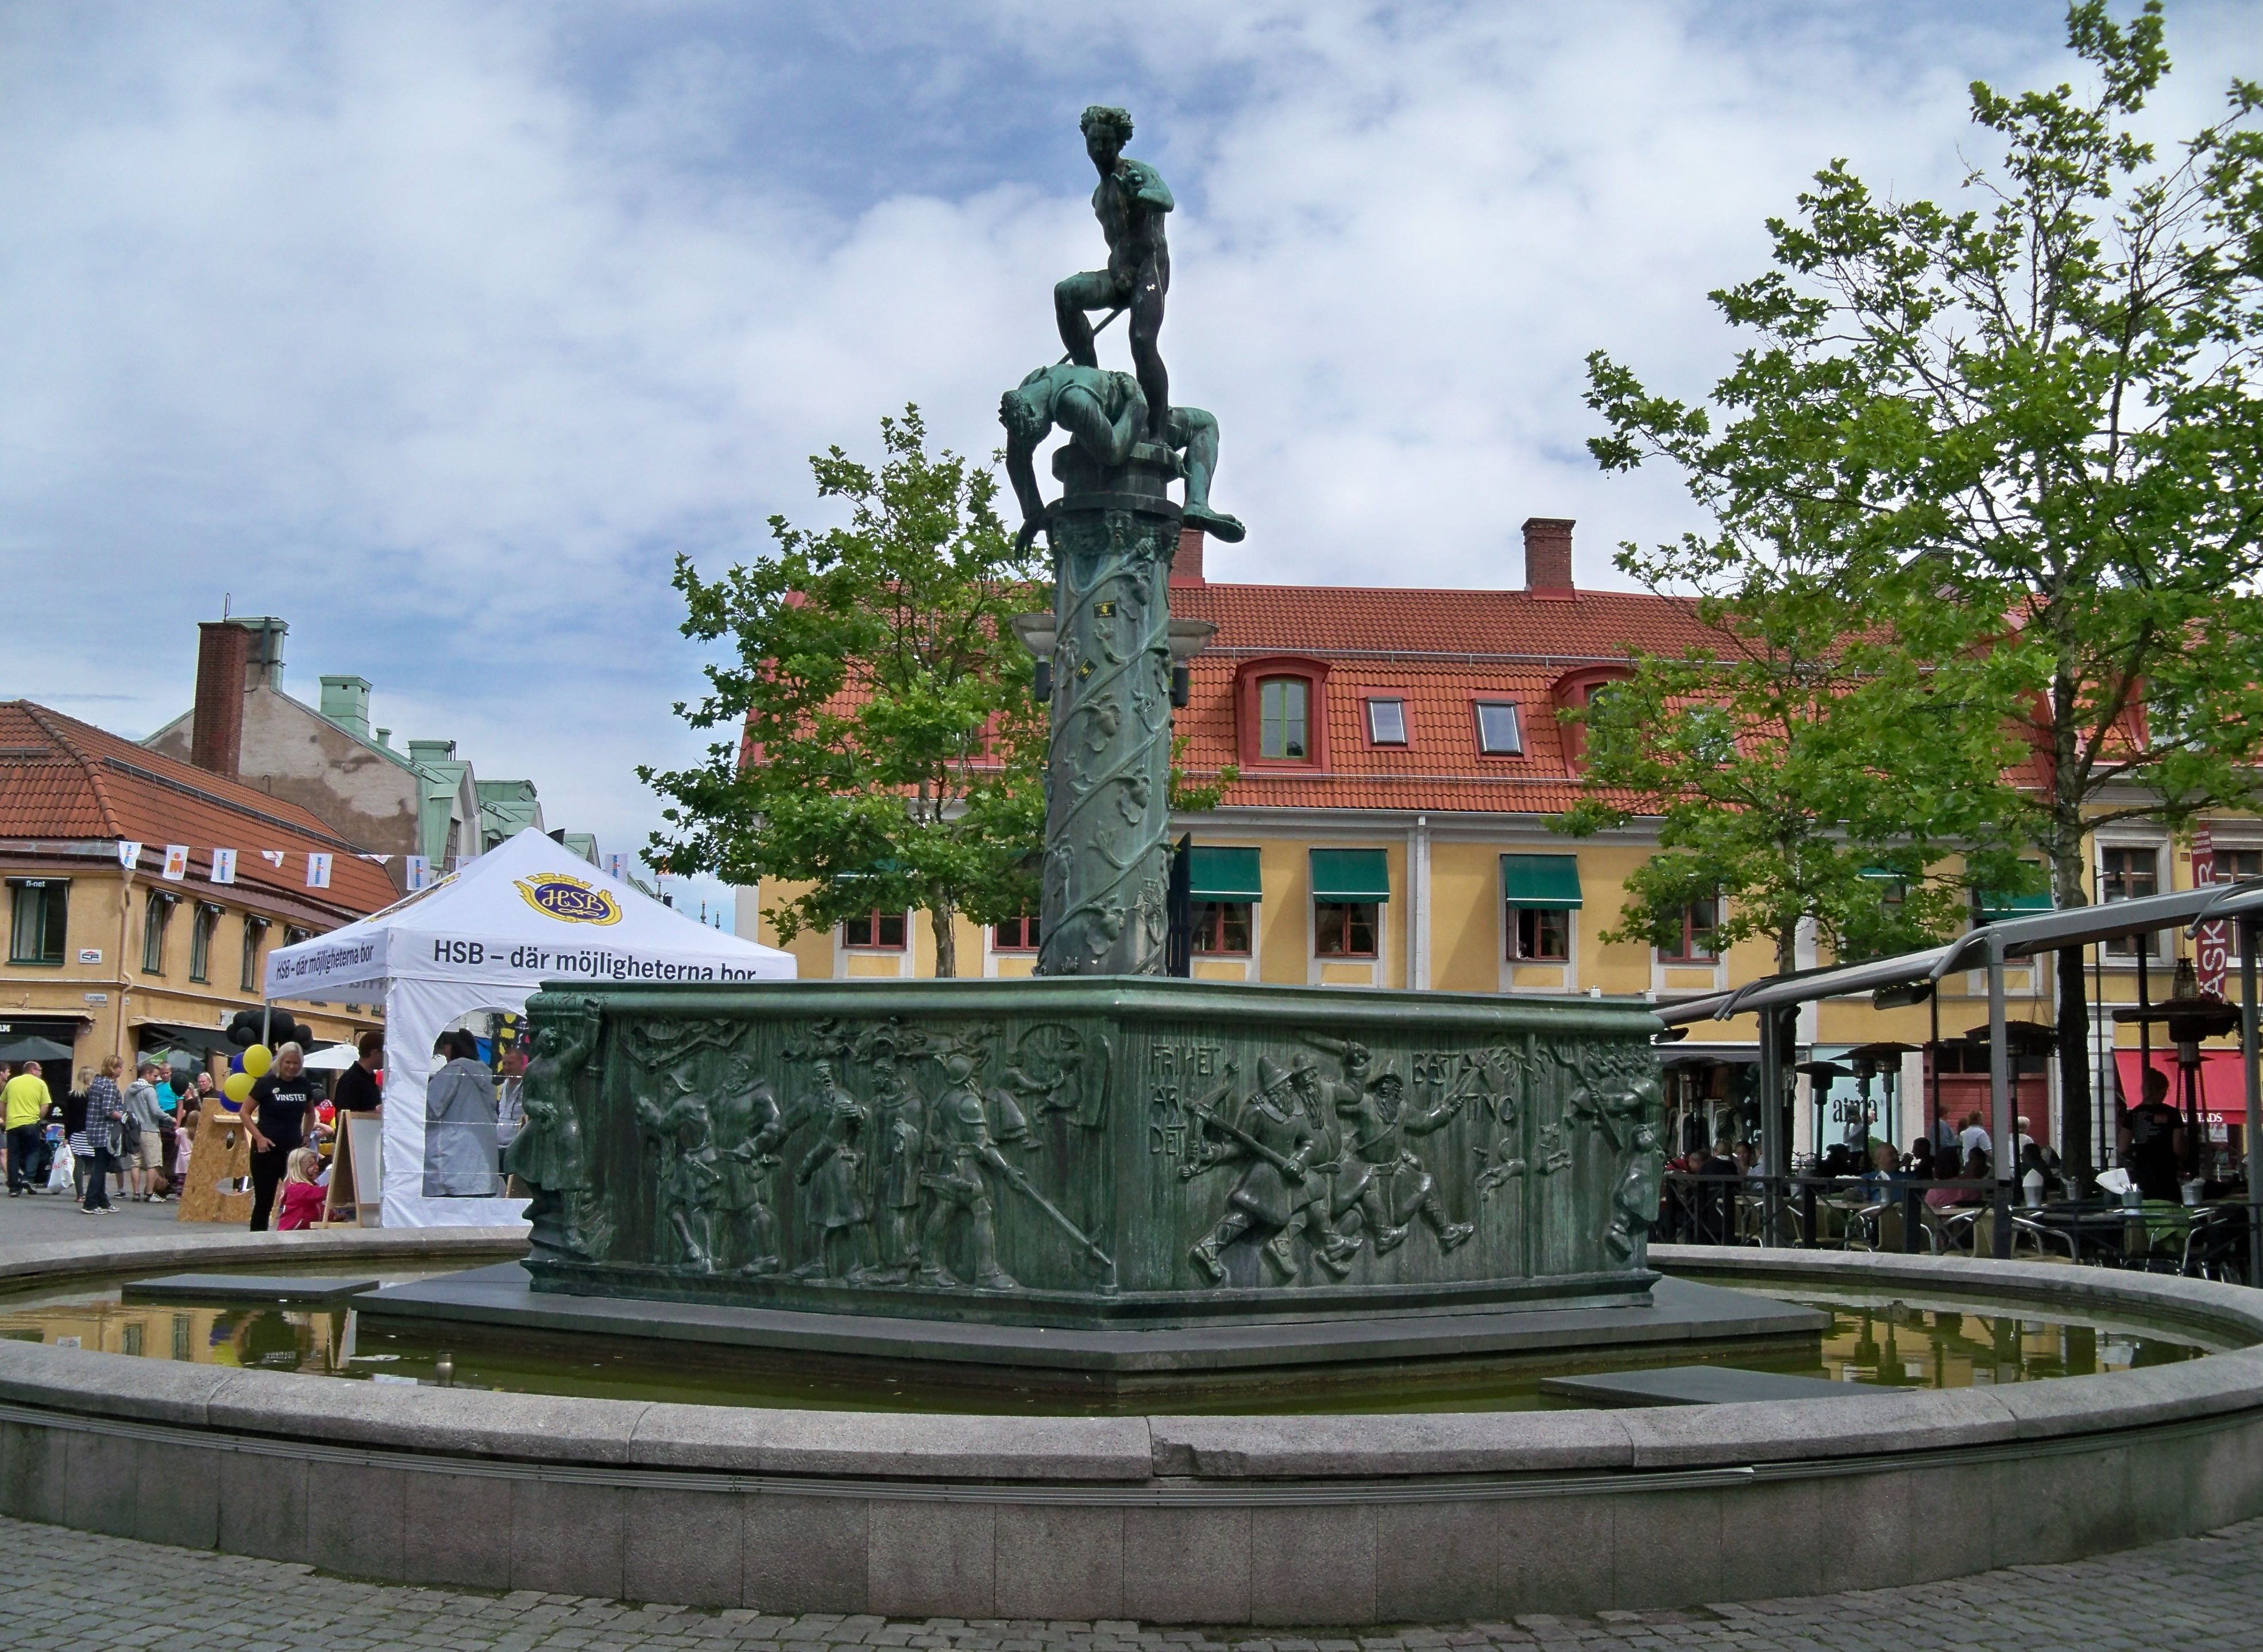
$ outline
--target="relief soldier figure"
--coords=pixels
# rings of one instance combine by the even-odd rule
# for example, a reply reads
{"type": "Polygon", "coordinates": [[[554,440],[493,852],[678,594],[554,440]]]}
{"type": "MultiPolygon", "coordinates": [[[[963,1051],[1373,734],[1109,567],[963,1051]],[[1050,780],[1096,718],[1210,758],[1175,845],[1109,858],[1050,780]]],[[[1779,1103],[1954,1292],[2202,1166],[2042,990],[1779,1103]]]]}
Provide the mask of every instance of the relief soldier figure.
{"type": "Polygon", "coordinates": [[[847,1280],[857,1274],[864,1262],[863,1236],[869,1220],[861,1187],[862,1153],[857,1144],[867,1115],[865,1107],[835,1084],[831,1061],[819,1060],[812,1064],[816,1090],[806,1105],[819,1137],[794,1170],[794,1182],[806,1190],[804,1209],[808,1224],[820,1233],[819,1254],[793,1273],[796,1279],[847,1280]]]}
{"type": "Polygon", "coordinates": [[[727,1091],[711,1108],[718,1138],[720,1175],[719,1208],[740,1259],[737,1272],[752,1275],[768,1274],[780,1268],[776,1218],[770,1203],[770,1178],[780,1162],[777,1153],[787,1129],[770,1081],[756,1077],[752,1063],[742,1058],[732,1064],[727,1091]]]}
{"type": "Polygon", "coordinates": [[[1422,1110],[1406,1107],[1404,1079],[1396,1071],[1386,1071],[1368,1081],[1360,1093],[1347,1094],[1349,1086],[1340,1086],[1334,1109],[1350,1132],[1337,1179],[1336,1208],[1345,1212],[1356,1206],[1378,1254],[1389,1253],[1406,1239],[1413,1217],[1418,1213],[1435,1235],[1442,1252],[1450,1254],[1473,1236],[1473,1224],[1450,1221],[1440,1196],[1435,1178],[1406,1139],[1437,1131],[1458,1115],[1468,1098],[1466,1092],[1453,1094],[1422,1110]]]}
{"type": "Polygon", "coordinates": [[[658,1149],[662,1162],[655,1205],[661,1231],[655,1251],[665,1264],[710,1273],[714,1272],[713,1215],[721,1190],[721,1168],[705,1104],[697,1094],[684,1093],[664,1105],[649,1097],[639,1097],[635,1110],[640,1132],[658,1149]]]}
{"type": "MultiPolygon", "coordinates": [[[[1300,1266],[1291,1240],[1308,1228],[1327,1231],[1327,1177],[1314,1172],[1314,1158],[1322,1143],[1291,1086],[1291,1074],[1267,1057],[1259,1057],[1259,1088],[1234,1120],[1208,1109],[1228,1093],[1225,1086],[1206,1101],[1186,1106],[1204,1132],[1202,1150],[1181,1172],[1188,1177],[1217,1165],[1240,1164],[1245,1169],[1228,1197],[1226,1211],[1209,1235],[1192,1247],[1191,1259],[1212,1284],[1224,1282],[1227,1274],[1220,1255],[1223,1248],[1256,1227],[1275,1230],[1259,1249],[1265,1262],[1283,1282],[1295,1277],[1300,1266]]],[[[1322,1251],[1317,1259],[1340,1276],[1345,1267],[1322,1251]]]]}
{"type": "Polygon", "coordinates": [[[926,1120],[924,1102],[901,1070],[899,1061],[905,1053],[918,1054],[920,1041],[893,1020],[868,1029],[857,1042],[857,1050],[871,1065],[873,1194],[877,1203],[878,1264],[865,1274],[872,1282],[900,1284],[910,1281],[920,1259],[918,1237],[923,1193],[921,1178],[926,1120]]]}
{"type": "Polygon", "coordinates": [[[502,1168],[534,1190],[529,1210],[535,1255],[588,1260],[605,1251],[609,1237],[603,1208],[596,1200],[575,1088],[581,1071],[596,1046],[602,1022],[586,1008],[583,1014],[546,1021],[536,1037],[535,1057],[523,1078],[521,1092],[525,1123],[503,1152],[502,1168]]]}
{"type": "Polygon", "coordinates": [[[1010,1179],[1016,1173],[992,1139],[982,1096],[972,1082],[980,1059],[972,1050],[953,1048],[940,1058],[947,1086],[929,1108],[922,1181],[930,1199],[921,1239],[918,1283],[940,1288],[957,1288],[960,1283],[944,1263],[956,1230],[964,1230],[972,1246],[975,1288],[990,1290],[1018,1290],[1019,1283],[999,1265],[994,1208],[982,1172],[987,1166],[1010,1179]]]}
{"type": "Polygon", "coordinates": [[[1587,1081],[1567,1100],[1567,1113],[1589,1126],[1619,1159],[1604,1242],[1612,1253],[1623,1261],[1632,1261],[1644,1249],[1659,1213],[1664,1166],[1663,1093],[1645,1050],[1615,1057],[1608,1054],[1588,1064],[1587,1081]]]}

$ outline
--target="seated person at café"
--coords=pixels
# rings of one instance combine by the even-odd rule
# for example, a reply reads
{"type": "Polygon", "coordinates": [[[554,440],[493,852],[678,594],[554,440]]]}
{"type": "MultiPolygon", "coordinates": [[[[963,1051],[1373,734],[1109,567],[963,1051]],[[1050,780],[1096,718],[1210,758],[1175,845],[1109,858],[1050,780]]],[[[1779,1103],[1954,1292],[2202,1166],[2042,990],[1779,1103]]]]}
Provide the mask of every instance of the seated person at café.
{"type": "Polygon", "coordinates": [[[1905,1163],[1905,1173],[1910,1179],[1930,1181],[1936,1176],[1934,1145],[1929,1137],[1919,1137],[1912,1143],[1905,1163]]]}
{"type": "Polygon", "coordinates": [[[1892,1196],[1904,1179],[1901,1173],[1899,1158],[1891,1143],[1882,1138],[1873,1137],[1869,1141],[1870,1165],[1862,1177],[1865,1191],[1874,1197],[1884,1198],[1892,1196]]]}
{"type": "MultiPolygon", "coordinates": [[[[1981,1187],[1941,1186],[1929,1190],[1925,1196],[1927,1206],[1937,1210],[1985,1202],[1985,1193],[1981,1187]]],[[[1970,1182],[1985,1182],[1991,1174],[1989,1155],[1985,1151],[1976,1148],[1967,1153],[1958,1174],[1960,1179],[1970,1182]]]]}

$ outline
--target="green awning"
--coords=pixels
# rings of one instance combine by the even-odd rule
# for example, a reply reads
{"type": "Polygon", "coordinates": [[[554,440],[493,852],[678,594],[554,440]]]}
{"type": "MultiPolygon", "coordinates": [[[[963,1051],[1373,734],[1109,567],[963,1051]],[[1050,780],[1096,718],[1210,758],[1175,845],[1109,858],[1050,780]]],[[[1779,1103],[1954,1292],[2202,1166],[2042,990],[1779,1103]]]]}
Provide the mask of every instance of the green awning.
{"type": "Polygon", "coordinates": [[[1982,923],[1991,923],[2054,910],[2053,898],[2047,892],[2027,894],[2006,894],[2000,891],[1980,891],[1975,896],[1982,923]]]}
{"type": "Polygon", "coordinates": [[[1580,909],[1583,904],[1576,855],[1511,854],[1501,855],[1502,881],[1507,903],[1523,909],[1565,911],[1580,909]]]}
{"type": "Polygon", "coordinates": [[[1386,853],[1381,849],[1312,849],[1310,853],[1313,899],[1324,901],[1352,903],[1386,902],[1390,897],[1386,853]]]}
{"type": "Polygon", "coordinates": [[[1189,847],[1189,896],[1193,900],[1243,903],[1258,903],[1262,898],[1259,851],[1256,848],[1226,848],[1196,845],[1189,847]]]}

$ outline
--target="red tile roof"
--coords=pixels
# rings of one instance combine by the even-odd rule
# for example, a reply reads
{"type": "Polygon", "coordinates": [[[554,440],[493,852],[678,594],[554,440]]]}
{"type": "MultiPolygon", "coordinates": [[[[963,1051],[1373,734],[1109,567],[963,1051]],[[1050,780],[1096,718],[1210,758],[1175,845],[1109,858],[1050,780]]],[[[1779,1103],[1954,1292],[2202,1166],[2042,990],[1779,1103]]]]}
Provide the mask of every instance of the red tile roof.
{"type": "Polygon", "coordinates": [[[1588,591],[1538,597],[1522,590],[1450,590],[1202,584],[1170,588],[1173,617],[1210,620],[1218,631],[1191,667],[1191,702],[1175,717],[1175,731],[1189,738],[1183,762],[1197,780],[1233,761],[1243,772],[1222,801],[1228,806],[1357,809],[1552,814],[1570,808],[1582,795],[1556,713],[1555,685],[1569,673],[1626,660],[1630,650],[1653,653],[1705,649],[1714,641],[1688,602],[1642,593],[1588,591]],[[1237,735],[1234,682],[1244,666],[1272,655],[1300,655],[1326,666],[1321,715],[1327,725],[1325,766],[1269,768],[1253,766],[1237,735]],[[1513,758],[1479,754],[1473,702],[1510,700],[1517,704],[1524,751],[1513,758]],[[1363,701],[1372,690],[1405,699],[1408,744],[1378,748],[1367,743],[1363,701]]]}
{"type": "Polygon", "coordinates": [[[161,868],[166,844],[190,845],[191,882],[207,884],[213,848],[237,849],[236,885],[341,921],[380,909],[396,898],[387,874],[307,811],[233,780],[192,767],[28,701],[0,702],[0,841],[137,840],[142,843],[141,869],[151,873],[161,868]],[[306,888],[306,855],[332,854],[331,884],[326,891],[306,888]],[[261,851],[283,851],[288,858],[279,869],[261,857],[261,851]]]}

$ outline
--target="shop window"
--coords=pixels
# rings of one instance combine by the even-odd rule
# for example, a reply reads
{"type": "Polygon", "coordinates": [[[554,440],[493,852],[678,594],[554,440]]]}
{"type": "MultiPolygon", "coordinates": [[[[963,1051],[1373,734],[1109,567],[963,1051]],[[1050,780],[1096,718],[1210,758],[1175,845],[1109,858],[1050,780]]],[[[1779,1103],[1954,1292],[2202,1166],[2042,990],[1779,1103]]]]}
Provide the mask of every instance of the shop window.
{"type": "Polygon", "coordinates": [[[1310,682],[1303,677],[1263,678],[1260,683],[1260,756],[1271,761],[1309,761],[1311,750],[1309,736],[1310,682]]]}
{"type": "Polygon", "coordinates": [[[1377,956],[1378,905],[1374,902],[1314,901],[1316,956],[1323,957],[1372,958],[1377,956]]]}
{"type": "Polygon", "coordinates": [[[1509,907],[1507,926],[1508,957],[1511,961],[1535,962],[1566,962],[1570,956],[1571,914],[1568,911],[1509,907]]]}
{"type": "MultiPolygon", "coordinates": [[[[2158,892],[2158,852],[2151,846],[2136,847],[2107,847],[2100,849],[2100,890],[2101,905],[2149,897],[2158,892]]],[[[2149,958],[2158,956],[2158,936],[2151,932],[2108,940],[2105,949],[2108,956],[2134,958],[2141,952],[2149,958]]]]}
{"type": "Polygon", "coordinates": [[[20,964],[61,965],[66,956],[68,879],[21,879],[12,883],[10,963],[20,964]]]}
{"type": "Polygon", "coordinates": [[[849,948],[886,950],[903,950],[906,946],[907,913],[901,912],[876,911],[844,920],[842,927],[843,944],[849,948]]]}
{"type": "Polygon", "coordinates": [[[1036,916],[1023,915],[993,925],[992,943],[993,950],[998,952],[1034,952],[1039,949],[1040,938],[1039,921],[1036,916]]]}
{"type": "Polygon", "coordinates": [[[1252,954],[1253,904],[1246,901],[1206,900],[1196,903],[1192,911],[1192,951],[1199,956],[1247,957],[1252,954]]]}
{"type": "Polygon", "coordinates": [[[1378,746],[1405,746],[1409,743],[1405,703],[1401,698],[1370,698],[1366,703],[1369,737],[1370,743],[1378,746]]]}
{"type": "Polygon", "coordinates": [[[240,990],[248,993],[260,992],[262,988],[260,970],[260,939],[269,926],[266,920],[247,915],[243,921],[240,969],[240,990]]]}
{"type": "Polygon", "coordinates": [[[1487,755],[1517,755],[1522,754],[1521,725],[1515,703],[1483,701],[1475,703],[1474,707],[1479,753],[1487,755]]]}
{"type": "Polygon", "coordinates": [[[175,900],[172,895],[159,891],[149,891],[145,904],[144,943],[141,965],[143,973],[161,976],[164,973],[166,935],[175,900]]]}
{"type": "Polygon", "coordinates": [[[190,979],[199,984],[209,981],[211,944],[222,908],[207,903],[199,902],[192,915],[191,941],[190,979]]]}
{"type": "MultiPolygon", "coordinates": [[[[1659,962],[1669,964],[1711,964],[1718,960],[1716,936],[1718,921],[1718,900],[1710,899],[1691,902],[1677,913],[1678,936],[1659,949],[1659,962]]],[[[1674,927],[1669,927],[1668,934],[1675,934],[1674,927]]]]}

